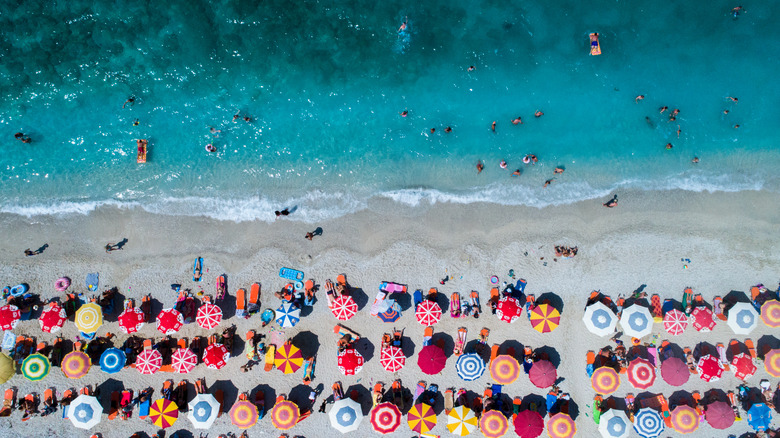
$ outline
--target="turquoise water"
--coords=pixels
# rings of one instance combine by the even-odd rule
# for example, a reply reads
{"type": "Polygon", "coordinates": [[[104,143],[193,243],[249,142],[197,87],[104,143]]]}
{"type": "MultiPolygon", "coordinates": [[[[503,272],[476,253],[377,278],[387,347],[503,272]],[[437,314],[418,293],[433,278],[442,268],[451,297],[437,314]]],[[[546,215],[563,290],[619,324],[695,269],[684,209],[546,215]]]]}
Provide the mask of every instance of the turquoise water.
{"type": "Polygon", "coordinates": [[[275,208],[298,206],[291,219],[315,221],[365,208],[372,198],[390,198],[406,204],[483,201],[541,206],[601,197],[622,188],[709,190],[780,190],[778,173],[780,37],[777,7],[771,1],[751,5],[736,19],[728,12],[736,5],[725,1],[642,4],[619,1],[556,1],[535,5],[464,1],[380,2],[194,1],[140,2],[25,2],[0,9],[0,125],[4,154],[0,155],[0,211],[31,215],[90,211],[100,204],[131,205],[169,214],[203,215],[232,220],[272,220],[275,208]],[[135,163],[135,138],[148,138],[150,151],[147,164],[135,163]],[[589,32],[600,32],[603,56],[589,56],[589,32]],[[541,187],[556,165],[567,169],[548,188],[541,187]],[[674,123],[657,110],[663,105],[682,110],[674,123]],[[540,158],[535,166],[522,165],[522,157],[531,152],[540,158]],[[12,137],[21,130],[34,140],[26,145],[12,137]],[[407,16],[409,28],[400,36],[397,30],[407,16]],[[477,175],[475,163],[483,159],[486,170],[477,175]],[[237,111],[253,120],[231,121],[237,111]],[[129,95],[136,103],[121,109],[129,95]],[[203,150],[211,142],[218,153],[203,150]],[[523,125],[509,123],[520,115],[523,125]],[[518,167],[522,176],[509,176],[518,167]]]}

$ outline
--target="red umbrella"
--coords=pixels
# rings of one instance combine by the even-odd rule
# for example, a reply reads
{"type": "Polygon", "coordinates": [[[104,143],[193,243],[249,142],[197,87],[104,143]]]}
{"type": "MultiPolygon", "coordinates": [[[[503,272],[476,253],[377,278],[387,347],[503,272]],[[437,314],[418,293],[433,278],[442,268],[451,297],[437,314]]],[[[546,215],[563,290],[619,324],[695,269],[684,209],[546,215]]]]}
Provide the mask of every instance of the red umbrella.
{"type": "Polygon", "coordinates": [[[557,370],[549,360],[539,360],[533,364],[529,372],[529,379],[534,385],[540,388],[546,388],[552,386],[557,379],[557,370]]]}
{"type": "Polygon", "coordinates": [[[228,359],[229,359],[230,355],[227,349],[224,345],[217,343],[207,346],[203,353],[203,361],[209,368],[220,369],[225,366],[228,359]]]}
{"type": "Polygon", "coordinates": [[[45,332],[54,333],[60,330],[67,319],[67,314],[63,307],[54,302],[52,302],[48,308],[43,311],[39,319],[41,330],[45,332]]]}
{"type": "Polygon", "coordinates": [[[118,318],[119,327],[124,333],[129,334],[136,332],[145,324],[145,317],[143,311],[137,307],[133,307],[122,312],[118,318]]]}
{"type": "Polygon", "coordinates": [[[687,364],[677,357],[672,357],[663,361],[661,368],[661,374],[664,381],[673,386],[682,386],[687,382],[691,374],[687,364]]]}
{"type": "Polygon", "coordinates": [[[682,334],[689,324],[689,320],[687,315],[679,310],[673,309],[665,314],[663,318],[664,329],[669,333],[673,335],[678,335],[682,334]]]}
{"type": "Polygon", "coordinates": [[[724,370],[723,365],[717,357],[708,354],[700,358],[697,364],[697,370],[701,379],[710,382],[720,379],[724,370]]]}
{"type": "Polygon", "coordinates": [[[350,319],[358,312],[358,307],[354,300],[351,296],[342,295],[334,300],[333,305],[331,311],[336,318],[341,321],[345,321],[350,319]]]}
{"type": "Polygon", "coordinates": [[[345,375],[353,375],[362,370],[362,367],[364,363],[364,359],[362,355],[353,348],[342,350],[338,355],[338,369],[345,375]]]}
{"type": "Polygon", "coordinates": [[[392,346],[382,349],[381,354],[380,363],[387,371],[394,372],[398,371],[404,367],[406,358],[401,348],[392,346]]]}
{"type": "Polygon", "coordinates": [[[21,313],[17,307],[13,305],[5,305],[0,308],[0,330],[11,330],[15,328],[17,324],[21,317],[21,313]]]}
{"type": "Polygon", "coordinates": [[[725,429],[731,426],[735,420],[735,414],[732,408],[728,403],[721,401],[717,401],[707,405],[705,415],[705,417],[710,426],[716,429],[725,429]]]}
{"type": "Polygon", "coordinates": [[[544,430],[544,421],[540,414],[535,411],[525,410],[518,413],[513,420],[515,431],[520,438],[537,438],[544,430]]]}
{"type": "Polygon", "coordinates": [[[415,313],[418,322],[424,326],[430,326],[439,322],[442,316],[442,311],[438,304],[429,300],[425,300],[417,306],[415,313]]]}
{"type": "Polygon", "coordinates": [[[638,389],[646,389],[653,385],[656,375],[655,368],[648,360],[641,358],[636,358],[630,362],[627,371],[628,379],[632,386],[638,389]]]}
{"type": "Polygon", "coordinates": [[[418,365],[423,372],[430,375],[436,374],[442,371],[445,367],[447,358],[443,350],[437,346],[433,345],[429,345],[424,347],[423,347],[418,356],[418,365]]]}
{"type": "Polygon", "coordinates": [[[188,348],[180,348],[171,355],[171,365],[175,372],[182,373],[188,373],[198,364],[198,359],[195,353],[188,348]]]}
{"type": "Polygon", "coordinates": [[[757,368],[755,363],[752,357],[743,353],[739,353],[733,357],[731,364],[731,368],[734,372],[736,377],[740,379],[745,380],[755,374],[757,368]]]}
{"type": "Polygon", "coordinates": [[[693,321],[693,325],[696,330],[705,332],[710,331],[715,327],[715,321],[713,317],[714,315],[712,311],[706,307],[700,306],[695,308],[691,314],[691,320],[693,321]]]}
{"type": "Polygon", "coordinates": [[[198,310],[196,318],[197,324],[202,328],[209,330],[218,326],[223,318],[223,313],[220,307],[211,303],[204,303],[198,310]]]}
{"type": "Polygon", "coordinates": [[[180,330],[184,323],[183,316],[178,310],[171,308],[167,309],[163,309],[157,317],[157,329],[162,333],[167,335],[175,333],[180,330]]]}
{"type": "Polygon", "coordinates": [[[500,320],[510,323],[514,321],[522,315],[523,309],[518,300],[509,296],[504,296],[498,303],[496,310],[496,314],[500,320]]]}

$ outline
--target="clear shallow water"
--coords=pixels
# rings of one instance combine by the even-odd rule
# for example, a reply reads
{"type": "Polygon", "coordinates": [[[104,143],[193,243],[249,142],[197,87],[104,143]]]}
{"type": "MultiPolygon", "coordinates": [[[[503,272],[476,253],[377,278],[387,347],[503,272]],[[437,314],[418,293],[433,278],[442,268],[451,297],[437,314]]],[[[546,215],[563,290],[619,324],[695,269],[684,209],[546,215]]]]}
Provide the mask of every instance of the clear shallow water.
{"type": "Polygon", "coordinates": [[[28,215],[89,211],[100,204],[137,205],[154,212],[210,216],[231,220],[272,220],[275,208],[297,205],[293,219],[315,221],[365,208],[370,198],[385,197],[411,205],[429,202],[491,202],[543,206],[604,196],[619,188],[711,190],[780,190],[779,110],[780,32],[777,6],[745,4],[747,12],[733,20],[730,3],[637,5],[619,1],[565,2],[519,7],[499,2],[381,2],[327,2],[173,1],[153,6],[121,1],[95,3],[82,0],[52,5],[3,6],[0,16],[0,135],[5,154],[0,155],[0,210],[28,215]],[[149,138],[149,161],[142,166],[135,163],[135,138],[149,138]],[[588,57],[588,32],[600,32],[603,56],[588,57]],[[541,187],[557,164],[567,168],[548,188],[541,187]],[[657,109],[663,105],[682,110],[675,123],[657,109]],[[537,166],[524,166],[520,159],[530,152],[540,157],[537,166]],[[28,146],[12,137],[19,130],[33,137],[28,146]],[[410,30],[400,37],[396,30],[407,16],[410,30]],[[239,110],[254,120],[231,122],[239,110]],[[485,160],[485,171],[476,175],[476,160],[485,160]],[[137,102],[123,110],[122,103],[132,94],[137,102]],[[209,142],[219,149],[215,155],[203,150],[209,142]],[[507,171],[497,167],[502,158],[510,163],[507,171]],[[520,177],[509,177],[516,167],[524,172],[520,177]],[[546,114],[537,120],[533,114],[538,108],[546,114]],[[643,102],[633,102],[637,94],[647,95],[643,102]],[[739,104],[729,103],[727,96],[739,97],[739,104]],[[521,115],[524,125],[509,123],[521,115]],[[703,160],[692,166],[693,155],[703,160]]]}

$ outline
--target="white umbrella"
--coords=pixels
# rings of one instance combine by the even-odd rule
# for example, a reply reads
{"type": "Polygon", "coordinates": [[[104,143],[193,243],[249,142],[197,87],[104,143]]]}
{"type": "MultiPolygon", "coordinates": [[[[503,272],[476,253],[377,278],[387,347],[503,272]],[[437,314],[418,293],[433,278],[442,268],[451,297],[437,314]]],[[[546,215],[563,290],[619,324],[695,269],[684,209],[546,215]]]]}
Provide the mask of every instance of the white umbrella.
{"type": "Polygon", "coordinates": [[[637,304],[633,304],[623,310],[620,320],[621,326],[625,335],[630,337],[641,338],[650,334],[652,331],[654,319],[648,308],[637,304]]]}
{"type": "Polygon", "coordinates": [[[583,321],[590,332],[599,336],[605,336],[613,333],[617,323],[617,318],[614,312],[607,306],[600,302],[597,302],[586,307],[585,313],[583,317],[583,321]]]}
{"type": "Polygon", "coordinates": [[[347,433],[356,430],[363,418],[362,410],[360,404],[350,398],[344,398],[335,402],[329,413],[331,425],[342,433],[347,433]]]}
{"type": "Polygon", "coordinates": [[[736,334],[749,334],[756,326],[759,319],[759,315],[751,303],[743,302],[739,302],[728,310],[728,319],[727,323],[736,334]]]}
{"type": "Polygon", "coordinates": [[[82,394],[72,401],[68,408],[68,416],[74,426],[83,429],[90,429],[100,422],[103,409],[97,398],[93,396],[82,394]]]}
{"type": "Polygon", "coordinates": [[[189,409],[188,418],[192,423],[194,428],[199,429],[207,429],[211,427],[218,415],[219,411],[219,402],[210,394],[198,394],[188,405],[189,409]]]}
{"type": "Polygon", "coordinates": [[[616,409],[611,409],[601,415],[599,423],[599,430],[603,437],[608,438],[624,438],[628,437],[633,425],[624,412],[616,409]]]}

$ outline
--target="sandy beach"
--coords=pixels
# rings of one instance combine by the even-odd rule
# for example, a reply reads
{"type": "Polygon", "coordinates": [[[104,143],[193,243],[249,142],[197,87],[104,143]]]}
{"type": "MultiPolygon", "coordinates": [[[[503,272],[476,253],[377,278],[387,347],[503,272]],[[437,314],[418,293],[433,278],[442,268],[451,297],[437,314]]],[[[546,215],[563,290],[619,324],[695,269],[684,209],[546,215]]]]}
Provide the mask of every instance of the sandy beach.
{"type": "MultiPolygon", "coordinates": [[[[342,376],[336,366],[335,323],[321,291],[311,313],[284,334],[306,352],[318,354],[313,386],[325,385],[313,415],[287,432],[292,436],[318,437],[333,433],[327,415],[315,412],[333,382],[340,379],[345,389],[360,387],[365,415],[370,412],[370,385],[400,378],[408,390],[419,380],[480,393],[491,380],[488,372],[473,383],[460,380],[455,371],[455,357],[450,355],[445,370],[438,376],[423,375],[416,363],[424,331],[409,308],[394,326],[405,329],[407,348],[415,353],[399,373],[386,372],[379,363],[380,336],[394,327],[369,315],[369,307],[382,280],[406,284],[410,291],[438,287],[442,293],[479,291],[485,308],[492,274],[507,282],[509,269],[528,281],[526,292],[537,296],[550,291],[562,299],[562,323],[553,333],[539,334],[524,318],[508,325],[487,312],[478,319],[454,319],[446,315],[434,330],[446,339],[448,356],[458,327],[467,326],[471,342],[483,326],[491,329],[489,343],[518,342],[523,345],[552,347],[559,357],[558,375],[564,379],[560,385],[576,404],[578,437],[599,436],[590,414],[594,392],[585,371],[585,353],[612,343],[588,332],[581,321],[586,298],[595,289],[615,298],[645,285],[645,292],[679,300],[688,285],[711,303],[713,297],[761,283],[775,291],[780,273],[780,195],[768,193],[621,192],[618,208],[605,209],[598,200],[541,209],[490,204],[401,206],[389,200],[375,199],[369,209],[327,222],[311,224],[296,221],[294,214],[273,223],[216,221],[208,218],[156,215],[139,210],[103,208],[86,215],[29,218],[12,215],[0,216],[3,242],[0,246],[0,281],[6,286],[25,282],[45,301],[58,295],[53,282],[65,274],[74,280],[72,290],[85,291],[84,278],[89,272],[100,272],[100,289],[116,286],[124,297],[139,299],[148,292],[165,307],[172,307],[177,296],[169,286],[174,283],[213,295],[217,276],[226,272],[230,297],[237,288],[262,283],[261,307],[277,308],[281,302],[271,294],[286,284],[277,274],[281,266],[301,269],[318,284],[343,272],[357,292],[360,313],[344,324],[361,334],[366,364],[356,376],[342,376]],[[578,246],[579,254],[571,259],[554,258],[553,247],[558,244],[578,246]],[[198,255],[205,259],[204,282],[191,281],[192,261],[198,255]],[[124,250],[105,253],[104,245],[128,238],[124,250]],[[24,257],[24,249],[50,245],[40,256],[24,257]],[[320,226],[324,234],[307,241],[304,234],[320,226]],[[446,276],[452,278],[443,286],[438,282],[446,276]]],[[[241,373],[243,342],[237,342],[234,357],[222,371],[211,370],[202,365],[186,376],[159,373],[145,377],[129,367],[110,377],[94,365],[87,376],[77,381],[66,379],[57,367],[41,382],[31,383],[18,374],[2,387],[17,386],[20,395],[54,386],[59,391],[88,384],[100,386],[104,405],[111,391],[123,387],[138,391],[150,385],[158,392],[164,379],[185,377],[191,382],[190,398],[194,397],[193,380],[204,375],[209,386],[225,389],[227,410],[240,392],[264,389],[268,406],[282,392],[306,406],[308,389],[301,385],[302,373],[263,372],[262,364],[246,374],[241,373]]],[[[20,422],[21,412],[0,420],[1,436],[90,436],[87,432],[74,427],[57,413],[20,422]]],[[[655,324],[654,333],[683,347],[703,341],[714,343],[745,339],[722,322],[709,334],[689,329],[675,338],[655,324]]],[[[148,420],[108,421],[105,417],[93,430],[107,438],[124,437],[140,430],[150,435],[158,431],[148,420]]],[[[711,387],[732,390],[741,382],[728,372],[711,386],[693,375],[684,389],[704,391],[711,387]]],[[[745,420],[721,432],[703,422],[693,437],[740,435],[751,430],[745,420]]],[[[509,396],[546,395],[523,376],[502,391],[509,396]]],[[[260,329],[259,315],[248,319],[229,318],[221,327],[235,323],[239,336],[253,328],[264,334],[276,325],[260,329]]],[[[22,321],[13,332],[51,341],[54,336],[40,331],[37,321],[22,321]]],[[[267,416],[249,431],[249,436],[279,436],[267,416]]],[[[236,429],[223,414],[209,431],[210,438],[236,429]]],[[[117,334],[116,345],[125,339],[113,317],[98,330],[117,334]]],[[[679,389],[667,385],[659,376],[651,391],[669,396],[679,389]]],[[[208,333],[191,323],[174,336],[187,338],[208,333]]],[[[198,436],[183,412],[169,434],[183,428],[198,436]]],[[[746,382],[753,387],[764,377],[776,384],[759,362],[757,374],[746,382]]],[[[443,409],[432,433],[448,437],[443,409]]],[[[367,416],[354,436],[375,436],[367,416]]],[[[755,340],[773,333],[762,322],[749,337],[755,340]]],[[[637,392],[624,377],[615,397],[637,392]]],[[[142,328],[140,336],[161,338],[153,323],[142,328]]],[[[67,322],[62,332],[70,340],[78,334],[73,322],[67,322]]],[[[404,423],[394,437],[414,436],[404,423]]],[[[663,436],[682,436],[668,427],[663,436]]]]}

